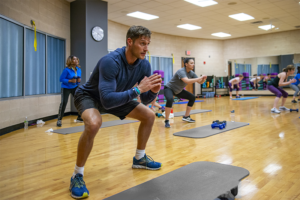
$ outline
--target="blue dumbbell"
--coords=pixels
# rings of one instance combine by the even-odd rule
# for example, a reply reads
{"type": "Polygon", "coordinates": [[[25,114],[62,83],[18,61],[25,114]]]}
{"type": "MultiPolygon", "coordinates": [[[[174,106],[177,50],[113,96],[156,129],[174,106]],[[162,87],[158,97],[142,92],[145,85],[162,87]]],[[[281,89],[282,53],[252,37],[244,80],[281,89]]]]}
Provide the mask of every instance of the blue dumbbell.
{"type": "Polygon", "coordinates": [[[296,111],[297,112],[300,110],[296,109],[290,109],[290,112],[296,111]]]}
{"type": "Polygon", "coordinates": [[[159,118],[163,116],[162,114],[158,113],[154,114],[159,118]]]}

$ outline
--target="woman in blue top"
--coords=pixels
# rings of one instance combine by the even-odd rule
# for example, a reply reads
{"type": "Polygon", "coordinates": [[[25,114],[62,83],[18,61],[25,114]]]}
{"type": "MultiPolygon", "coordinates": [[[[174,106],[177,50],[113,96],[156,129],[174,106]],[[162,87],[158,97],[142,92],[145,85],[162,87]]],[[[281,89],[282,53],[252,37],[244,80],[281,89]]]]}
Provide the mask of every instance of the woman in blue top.
{"type": "MultiPolygon", "coordinates": [[[[299,86],[300,82],[300,67],[298,67],[297,70],[297,75],[293,78],[297,81],[294,83],[292,83],[289,85],[295,92],[293,96],[292,104],[293,103],[297,103],[296,99],[295,101],[296,96],[298,96],[300,89],[300,84],[299,86]]],[[[300,97],[298,97],[298,101],[300,101],[300,97]]]]}
{"type": "MultiPolygon", "coordinates": [[[[60,82],[62,82],[61,87],[61,103],[59,109],[57,125],[59,127],[63,126],[62,125],[61,121],[64,115],[64,113],[66,106],[68,102],[69,95],[72,94],[74,98],[74,96],[75,92],[81,81],[81,70],[79,64],[79,60],[76,56],[70,55],[72,56],[69,56],[66,63],[66,67],[63,71],[60,77],[60,82]]],[[[80,115],[78,114],[77,122],[83,122],[83,121],[80,115]]]]}

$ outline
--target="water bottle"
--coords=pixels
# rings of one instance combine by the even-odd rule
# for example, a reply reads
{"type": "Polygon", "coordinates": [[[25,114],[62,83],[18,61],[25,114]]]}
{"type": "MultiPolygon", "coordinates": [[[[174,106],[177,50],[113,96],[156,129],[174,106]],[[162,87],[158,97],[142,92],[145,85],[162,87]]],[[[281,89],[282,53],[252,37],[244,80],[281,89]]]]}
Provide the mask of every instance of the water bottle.
{"type": "Polygon", "coordinates": [[[234,111],[231,111],[230,115],[231,121],[232,122],[236,121],[235,120],[235,115],[234,111]]]}
{"type": "Polygon", "coordinates": [[[28,120],[26,116],[24,123],[24,129],[28,129],[28,120]]]}

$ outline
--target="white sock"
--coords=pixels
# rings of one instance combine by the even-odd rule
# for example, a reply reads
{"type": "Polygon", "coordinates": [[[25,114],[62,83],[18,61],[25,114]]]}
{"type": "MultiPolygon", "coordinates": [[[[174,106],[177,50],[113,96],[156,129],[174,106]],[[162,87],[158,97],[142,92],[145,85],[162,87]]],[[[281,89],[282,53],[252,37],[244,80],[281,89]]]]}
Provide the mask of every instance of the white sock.
{"type": "Polygon", "coordinates": [[[74,170],[73,174],[73,178],[74,178],[76,174],[80,173],[80,174],[84,175],[84,167],[78,167],[76,164],[74,170]]]}
{"type": "Polygon", "coordinates": [[[145,153],[145,150],[140,150],[138,149],[137,148],[135,157],[138,161],[139,160],[143,157],[144,157],[145,153]]]}

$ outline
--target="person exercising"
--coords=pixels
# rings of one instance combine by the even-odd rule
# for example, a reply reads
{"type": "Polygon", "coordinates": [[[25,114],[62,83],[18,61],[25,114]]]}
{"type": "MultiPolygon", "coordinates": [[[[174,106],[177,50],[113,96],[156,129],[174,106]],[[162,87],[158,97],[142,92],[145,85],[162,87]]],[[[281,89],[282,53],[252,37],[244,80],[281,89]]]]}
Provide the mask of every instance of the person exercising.
{"type": "Polygon", "coordinates": [[[160,75],[155,74],[151,75],[151,70],[150,63],[145,58],[150,43],[151,35],[150,30],[142,26],[131,26],[127,32],[126,41],[126,47],[120,48],[101,58],[94,69],[87,83],[81,86],[76,90],[75,97],[75,105],[82,117],[85,125],[85,128],[79,140],[77,152],[77,158],[74,172],[71,178],[70,188],[71,196],[76,199],[85,198],[89,196],[89,192],[83,180],[84,168],[85,164],[93,146],[94,139],[97,134],[102,123],[102,118],[100,112],[110,113],[122,119],[128,117],[136,119],[141,122],[138,130],[137,139],[137,147],[135,156],[133,158],[133,163],[132,168],[137,168],[151,170],[157,170],[161,168],[161,163],[153,161],[145,152],[146,145],[152,130],[155,118],[155,114],[147,107],[143,104],[150,104],[156,97],[161,87],[162,80],[160,75]],[[142,103],[132,100],[140,95],[142,103]],[[133,87],[137,82],[139,86],[133,87]]]}
{"type": "Polygon", "coordinates": [[[295,67],[292,65],[288,65],[287,67],[283,69],[283,72],[279,73],[273,80],[268,83],[268,90],[276,95],[276,97],[274,101],[273,107],[271,110],[272,113],[277,113],[277,114],[281,113],[280,110],[283,111],[288,111],[289,109],[284,106],[285,103],[288,96],[288,93],[280,87],[289,85],[296,82],[295,78],[288,81],[287,82],[287,78],[291,75],[293,75],[295,71],[295,67]],[[276,107],[282,95],[283,97],[281,106],[279,107],[279,111],[276,107]]]}
{"type": "Polygon", "coordinates": [[[164,95],[167,101],[166,103],[165,110],[165,126],[166,128],[170,128],[169,120],[169,116],[172,108],[172,105],[174,101],[173,96],[184,99],[188,99],[189,101],[186,110],[185,116],[183,116],[182,120],[184,121],[191,122],[195,122],[195,120],[191,119],[190,116],[190,112],[195,101],[196,96],[183,89],[189,84],[196,83],[203,84],[205,81],[207,77],[206,75],[199,77],[193,72],[194,66],[195,66],[194,61],[192,58],[186,58],[184,61],[184,67],[178,70],[172,78],[166,85],[164,88],[164,95]]]}

